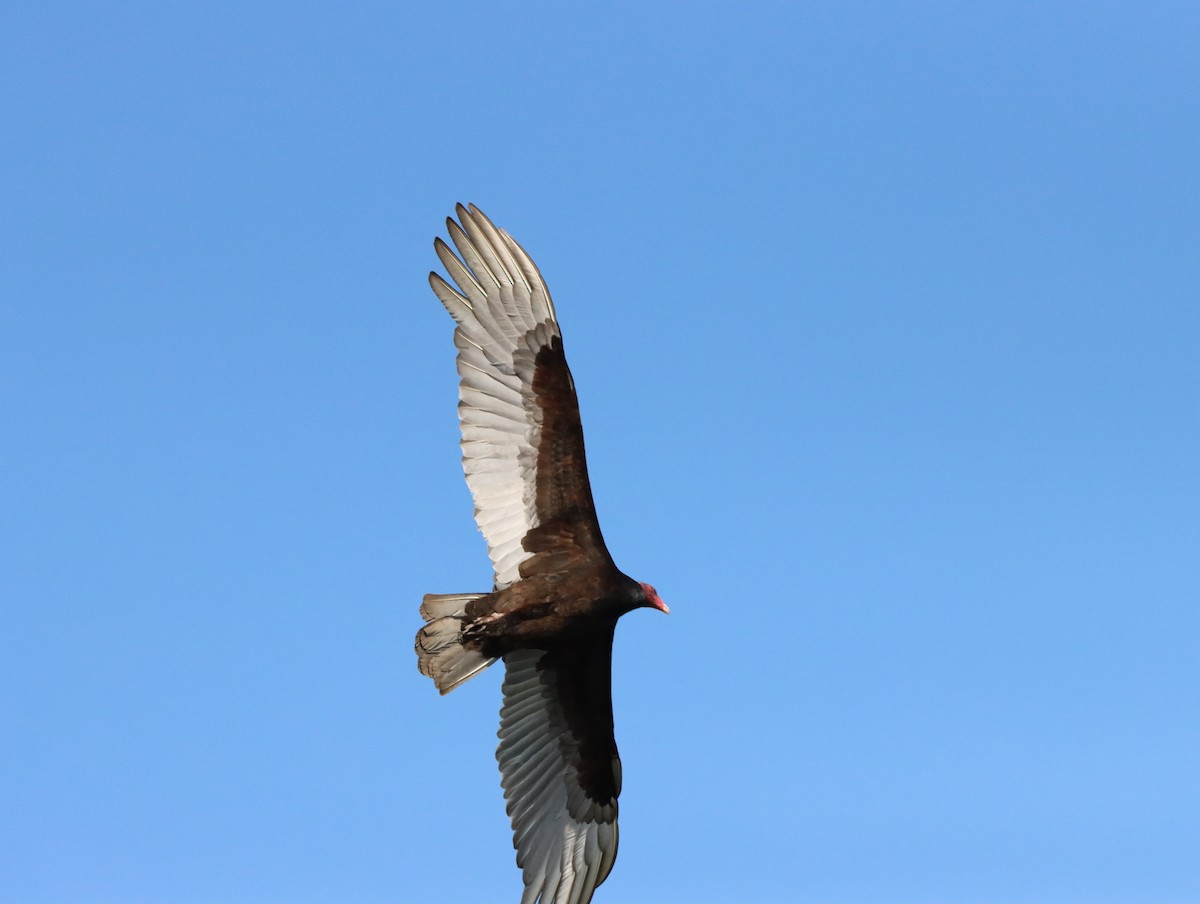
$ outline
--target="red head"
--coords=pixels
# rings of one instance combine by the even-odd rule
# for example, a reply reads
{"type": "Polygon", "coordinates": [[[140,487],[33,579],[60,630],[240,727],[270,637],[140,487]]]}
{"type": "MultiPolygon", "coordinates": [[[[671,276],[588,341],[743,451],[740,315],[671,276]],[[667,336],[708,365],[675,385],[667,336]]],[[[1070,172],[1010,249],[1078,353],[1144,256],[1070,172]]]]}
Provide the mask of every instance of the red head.
{"type": "Polygon", "coordinates": [[[658,595],[654,587],[647,583],[642,582],[640,585],[646,596],[646,605],[657,609],[669,615],[669,609],[667,605],[658,595]]]}

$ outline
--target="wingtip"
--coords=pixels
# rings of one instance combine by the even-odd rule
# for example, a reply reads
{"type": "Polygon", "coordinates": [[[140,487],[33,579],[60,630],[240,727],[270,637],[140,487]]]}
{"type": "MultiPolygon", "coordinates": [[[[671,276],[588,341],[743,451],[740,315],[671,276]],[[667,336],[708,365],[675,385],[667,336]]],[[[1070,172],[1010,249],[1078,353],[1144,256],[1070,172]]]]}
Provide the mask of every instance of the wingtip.
{"type": "Polygon", "coordinates": [[[501,231],[497,228],[487,215],[474,204],[470,204],[469,207],[474,217],[484,222],[493,230],[498,233],[501,231]]]}
{"type": "Polygon", "coordinates": [[[485,213],[481,210],[479,206],[472,202],[467,202],[465,205],[461,202],[457,202],[455,208],[456,213],[459,217],[459,221],[463,222],[464,218],[469,220],[479,218],[490,224],[492,223],[485,213]]]}

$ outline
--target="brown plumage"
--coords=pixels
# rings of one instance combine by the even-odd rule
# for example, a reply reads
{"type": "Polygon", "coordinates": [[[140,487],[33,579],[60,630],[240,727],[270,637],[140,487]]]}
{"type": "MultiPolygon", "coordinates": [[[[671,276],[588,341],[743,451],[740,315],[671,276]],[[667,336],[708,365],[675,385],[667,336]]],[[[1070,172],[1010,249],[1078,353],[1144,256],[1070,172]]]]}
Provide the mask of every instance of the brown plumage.
{"type": "Polygon", "coordinates": [[[461,259],[439,238],[434,247],[458,289],[431,272],[430,285],[456,321],[463,459],[478,524],[487,541],[496,576],[490,593],[426,595],[420,610],[426,622],[415,639],[419,668],[445,694],[502,657],[506,666],[497,755],[525,886],[521,904],[586,904],[612,868],[617,848],[617,804],[622,775],[613,730],[610,651],[618,617],[641,606],[669,611],[654,589],[619,572],[604,545],[591,496],[577,399],[550,295],[535,265],[522,248],[474,207],[459,207],[447,226],[461,259]]]}

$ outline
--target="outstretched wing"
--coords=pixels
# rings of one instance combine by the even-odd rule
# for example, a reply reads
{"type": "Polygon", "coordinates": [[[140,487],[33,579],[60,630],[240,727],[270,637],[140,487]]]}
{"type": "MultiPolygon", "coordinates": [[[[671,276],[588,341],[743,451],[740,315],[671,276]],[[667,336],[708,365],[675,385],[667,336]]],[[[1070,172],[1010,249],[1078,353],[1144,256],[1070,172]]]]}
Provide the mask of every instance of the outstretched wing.
{"type": "Polygon", "coordinates": [[[548,569],[562,564],[561,556],[600,554],[610,562],[599,531],[587,475],[578,404],[550,294],[535,264],[521,247],[475,207],[456,206],[460,223],[447,219],[450,236],[459,256],[439,237],[434,248],[457,288],[431,272],[431,287],[457,323],[455,339],[460,386],[460,415],[464,469],[474,499],[476,522],[487,541],[498,588],[504,588],[522,577],[522,564],[537,552],[548,569]]]}
{"type": "Polygon", "coordinates": [[[550,651],[528,650],[507,654],[497,754],[525,890],[520,904],[589,904],[594,890],[610,873],[618,850],[617,799],[620,790],[621,768],[613,733],[610,675],[612,631],[550,651]]]}

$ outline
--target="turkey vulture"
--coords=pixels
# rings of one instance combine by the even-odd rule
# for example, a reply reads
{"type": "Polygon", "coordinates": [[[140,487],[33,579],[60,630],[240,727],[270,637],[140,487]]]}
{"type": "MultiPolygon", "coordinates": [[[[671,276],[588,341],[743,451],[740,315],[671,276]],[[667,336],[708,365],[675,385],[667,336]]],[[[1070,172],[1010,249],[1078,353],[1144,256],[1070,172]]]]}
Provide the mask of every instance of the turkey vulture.
{"type": "Polygon", "coordinates": [[[610,680],[612,641],[618,617],[642,606],[670,611],[650,584],[636,582],[617,569],[601,537],[587,474],[578,404],[550,294],[535,264],[521,246],[476,208],[459,205],[446,226],[462,260],[438,237],[434,248],[458,290],[432,272],[429,284],[455,321],[464,470],[495,573],[491,593],[426,594],[420,610],[426,622],[415,638],[419,669],[445,694],[501,658],[505,665],[497,757],[524,885],[522,904],[587,904],[612,868],[618,848],[617,799],[621,785],[621,766],[614,737],[610,680]]]}

